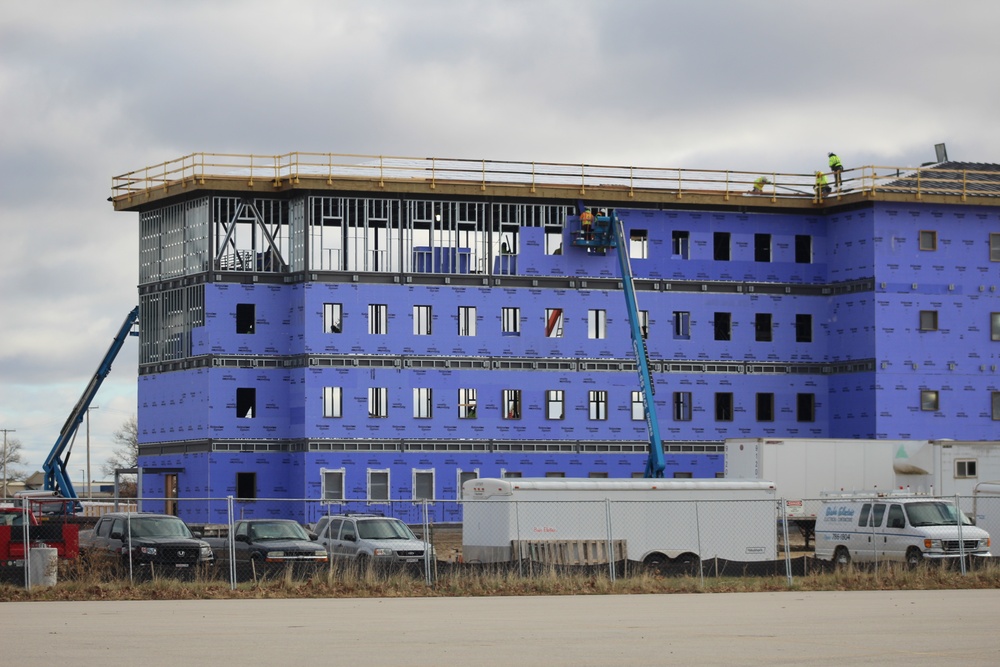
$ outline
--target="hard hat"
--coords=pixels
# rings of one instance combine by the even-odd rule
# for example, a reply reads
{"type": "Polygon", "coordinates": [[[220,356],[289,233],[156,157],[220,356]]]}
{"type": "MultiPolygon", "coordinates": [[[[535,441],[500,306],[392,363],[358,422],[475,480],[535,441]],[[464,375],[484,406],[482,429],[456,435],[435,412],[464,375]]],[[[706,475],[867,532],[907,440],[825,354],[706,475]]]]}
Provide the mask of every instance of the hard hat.
{"type": "Polygon", "coordinates": [[[831,152],[829,153],[828,154],[829,158],[830,157],[834,156],[834,154],[835,153],[831,152]]]}
{"type": "Polygon", "coordinates": [[[818,170],[815,172],[817,176],[823,175],[821,174],[823,173],[819,170],[818,170]]]}

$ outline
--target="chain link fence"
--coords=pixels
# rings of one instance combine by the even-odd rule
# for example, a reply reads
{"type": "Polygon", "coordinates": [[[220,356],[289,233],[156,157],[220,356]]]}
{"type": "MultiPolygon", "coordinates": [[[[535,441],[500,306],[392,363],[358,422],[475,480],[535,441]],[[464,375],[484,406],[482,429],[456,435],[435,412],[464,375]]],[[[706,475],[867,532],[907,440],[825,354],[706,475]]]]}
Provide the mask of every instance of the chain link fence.
{"type": "Polygon", "coordinates": [[[155,498],[90,508],[71,517],[45,516],[36,521],[24,508],[0,514],[0,576],[3,582],[28,587],[53,584],[57,559],[59,578],[94,576],[110,581],[126,579],[135,582],[168,577],[182,580],[225,581],[234,589],[248,582],[382,577],[404,572],[432,586],[438,579],[464,572],[524,577],[578,574],[615,579],[641,573],[662,576],[724,577],[781,576],[788,580],[845,566],[875,569],[895,560],[913,565],[906,548],[918,546],[926,560],[946,561],[964,570],[989,562],[983,529],[1000,531],[1000,495],[934,499],[926,497],[836,497],[802,500],[517,501],[513,500],[346,502],[331,503],[305,499],[155,498]],[[907,503],[917,500],[960,508],[971,521],[945,509],[938,526],[924,526],[907,503]]]}

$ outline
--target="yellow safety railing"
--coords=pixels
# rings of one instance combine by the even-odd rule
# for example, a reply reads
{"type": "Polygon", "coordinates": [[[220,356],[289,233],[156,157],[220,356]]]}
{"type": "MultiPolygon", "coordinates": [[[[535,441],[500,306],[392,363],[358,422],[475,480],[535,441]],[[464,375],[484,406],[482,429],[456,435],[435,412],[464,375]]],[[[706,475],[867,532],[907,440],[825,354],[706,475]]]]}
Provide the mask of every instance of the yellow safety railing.
{"type": "Polygon", "coordinates": [[[574,187],[584,196],[590,188],[619,190],[631,197],[637,192],[662,192],[681,198],[689,194],[716,194],[728,199],[750,195],[771,199],[802,198],[821,201],[851,193],[870,195],[880,192],[910,193],[918,199],[925,195],[1000,196],[1000,188],[982,187],[989,182],[1000,185],[1000,173],[987,171],[867,166],[842,171],[842,188],[837,189],[833,175],[827,172],[831,193],[817,192],[815,174],[705,170],[570,163],[554,163],[452,158],[423,158],[350,154],[294,152],[271,156],[219,153],[196,153],[113,177],[112,200],[119,200],[176,187],[204,184],[206,179],[229,179],[252,188],[264,183],[275,188],[298,183],[302,177],[325,178],[328,185],[339,179],[362,179],[383,187],[387,181],[421,181],[433,189],[445,182],[476,183],[483,191],[489,186],[523,188],[533,193],[543,187],[574,187]],[[755,182],[763,176],[767,181],[762,188],[755,188],[755,182]]]}

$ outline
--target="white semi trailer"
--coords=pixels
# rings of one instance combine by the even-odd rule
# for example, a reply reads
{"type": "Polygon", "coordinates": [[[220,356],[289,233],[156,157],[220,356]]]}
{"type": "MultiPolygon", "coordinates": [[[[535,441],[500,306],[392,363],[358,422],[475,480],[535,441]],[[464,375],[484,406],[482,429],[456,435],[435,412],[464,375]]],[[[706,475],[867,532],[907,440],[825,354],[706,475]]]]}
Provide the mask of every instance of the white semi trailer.
{"type": "Polygon", "coordinates": [[[479,478],[463,483],[463,557],[466,562],[504,562],[558,551],[577,554],[574,562],[605,562],[609,559],[625,559],[657,565],[672,561],[687,564],[716,557],[736,561],[775,560],[777,504],[772,483],[757,480],[583,479],[479,478]],[[602,554],[599,558],[583,558],[588,550],[602,554]]]}

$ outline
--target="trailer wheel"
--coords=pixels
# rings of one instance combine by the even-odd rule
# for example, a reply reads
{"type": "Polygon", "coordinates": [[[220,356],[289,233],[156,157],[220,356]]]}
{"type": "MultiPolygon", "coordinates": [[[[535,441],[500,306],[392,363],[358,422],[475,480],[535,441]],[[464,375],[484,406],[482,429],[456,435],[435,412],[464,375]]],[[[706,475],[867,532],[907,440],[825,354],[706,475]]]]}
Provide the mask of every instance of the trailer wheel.
{"type": "Polygon", "coordinates": [[[916,547],[910,547],[906,553],[906,563],[909,568],[916,568],[923,560],[923,553],[916,547]]]}
{"type": "Polygon", "coordinates": [[[643,561],[645,566],[652,569],[661,569],[669,560],[663,553],[654,553],[647,556],[643,561]]]}
{"type": "Polygon", "coordinates": [[[842,568],[849,566],[851,562],[851,558],[850,551],[844,546],[838,546],[835,550],[833,556],[833,561],[837,567],[842,568]]]}
{"type": "Polygon", "coordinates": [[[674,558],[672,562],[680,566],[689,574],[694,575],[699,573],[701,568],[701,562],[699,557],[695,554],[689,552],[681,554],[674,558]]]}

